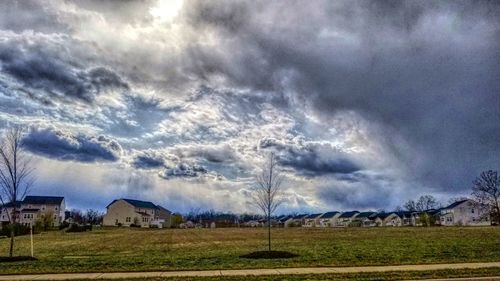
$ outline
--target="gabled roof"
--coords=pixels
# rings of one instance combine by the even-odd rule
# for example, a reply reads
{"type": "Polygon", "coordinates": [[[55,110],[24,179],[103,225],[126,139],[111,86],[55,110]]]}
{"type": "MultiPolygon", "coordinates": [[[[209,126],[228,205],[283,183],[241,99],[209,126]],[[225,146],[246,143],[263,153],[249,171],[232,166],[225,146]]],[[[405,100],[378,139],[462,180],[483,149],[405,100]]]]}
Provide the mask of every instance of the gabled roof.
{"type": "Polygon", "coordinates": [[[45,204],[60,205],[64,199],[64,197],[50,196],[26,196],[22,202],[24,204],[45,204]]]}
{"type": "Polygon", "coordinates": [[[315,219],[322,215],[321,213],[316,213],[318,214],[311,214],[306,216],[305,219],[315,219]]]}
{"type": "Polygon", "coordinates": [[[300,215],[293,216],[292,219],[302,219],[306,217],[308,215],[306,214],[298,214],[300,215]]]}
{"type": "Polygon", "coordinates": [[[377,214],[378,213],[371,211],[367,211],[369,212],[362,212],[357,215],[356,218],[368,218],[372,217],[372,216],[377,214]]]}
{"type": "Polygon", "coordinates": [[[350,218],[357,214],[359,214],[359,211],[352,211],[348,212],[345,212],[340,215],[339,218],[350,218]]]}
{"type": "Polygon", "coordinates": [[[453,203],[444,208],[442,208],[442,210],[451,209],[465,202],[469,201],[469,199],[464,199],[466,200],[461,200],[453,203]]]}
{"type": "Polygon", "coordinates": [[[156,207],[160,210],[170,213],[173,213],[171,211],[159,205],[156,205],[156,207]]]}
{"type": "Polygon", "coordinates": [[[281,215],[283,216],[279,216],[276,220],[277,220],[282,222],[287,220],[293,217],[289,215],[281,215]]]}
{"type": "Polygon", "coordinates": [[[340,213],[336,211],[331,211],[333,212],[327,212],[323,214],[320,218],[323,219],[328,219],[332,218],[336,215],[340,213]]]}
{"type": "Polygon", "coordinates": [[[385,213],[378,213],[376,217],[377,217],[383,220],[390,216],[390,215],[394,215],[393,214],[399,217],[399,215],[397,213],[393,212],[387,212],[385,213]]]}
{"type": "Polygon", "coordinates": [[[127,199],[123,198],[121,199],[117,199],[113,200],[108,206],[105,207],[107,208],[111,205],[120,200],[123,200],[128,203],[137,208],[143,208],[154,209],[158,209],[158,207],[154,204],[152,202],[146,201],[137,200],[131,199],[127,199]]]}

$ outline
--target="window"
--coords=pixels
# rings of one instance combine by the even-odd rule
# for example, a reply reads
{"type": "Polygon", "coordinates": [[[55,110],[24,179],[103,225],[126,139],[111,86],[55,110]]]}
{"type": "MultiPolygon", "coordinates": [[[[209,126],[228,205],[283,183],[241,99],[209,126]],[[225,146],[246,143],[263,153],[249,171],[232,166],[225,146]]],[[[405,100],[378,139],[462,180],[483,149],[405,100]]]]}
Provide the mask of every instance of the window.
{"type": "Polygon", "coordinates": [[[58,209],[57,205],[55,208],[56,212],[58,209]]]}
{"type": "Polygon", "coordinates": [[[472,207],[471,212],[472,213],[474,213],[474,209],[472,207]]]}
{"type": "Polygon", "coordinates": [[[126,222],[131,222],[131,217],[126,217],[126,222]]]}

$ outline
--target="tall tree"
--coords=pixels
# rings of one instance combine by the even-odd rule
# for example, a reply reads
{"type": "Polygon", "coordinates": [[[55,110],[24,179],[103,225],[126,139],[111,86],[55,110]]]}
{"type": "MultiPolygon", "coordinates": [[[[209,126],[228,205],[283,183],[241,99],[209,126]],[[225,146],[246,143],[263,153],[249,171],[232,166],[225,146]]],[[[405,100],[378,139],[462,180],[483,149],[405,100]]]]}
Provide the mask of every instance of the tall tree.
{"type": "Polygon", "coordinates": [[[492,220],[496,221],[497,224],[500,224],[500,177],[497,171],[490,170],[482,172],[473,182],[472,193],[478,203],[486,205],[490,208],[492,216],[492,220]]]}
{"type": "Polygon", "coordinates": [[[8,130],[5,135],[0,141],[0,176],[1,200],[3,205],[6,202],[12,203],[12,213],[7,212],[10,224],[11,232],[9,253],[9,257],[13,257],[15,229],[14,227],[17,222],[18,217],[17,212],[17,202],[23,199],[30,189],[34,182],[33,171],[31,159],[26,154],[23,141],[23,129],[20,127],[15,127],[8,130]]]}
{"type": "Polygon", "coordinates": [[[268,232],[268,250],[271,251],[271,217],[274,212],[283,201],[281,186],[284,176],[279,170],[276,156],[274,153],[270,153],[268,158],[264,164],[259,175],[256,176],[256,185],[253,191],[253,199],[254,203],[260,211],[262,211],[267,220],[268,232]]]}

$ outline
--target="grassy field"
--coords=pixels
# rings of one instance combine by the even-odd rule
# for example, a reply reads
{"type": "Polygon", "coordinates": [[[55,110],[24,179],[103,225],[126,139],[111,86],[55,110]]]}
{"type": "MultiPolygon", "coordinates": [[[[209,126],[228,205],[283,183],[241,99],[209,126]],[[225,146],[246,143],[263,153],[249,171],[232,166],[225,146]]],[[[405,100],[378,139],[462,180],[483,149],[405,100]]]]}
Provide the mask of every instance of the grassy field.
{"type": "MultiPolygon", "coordinates": [[[[274,230],[274,249],[290,251],[301,255],[295,258],[280,260],[251,260],[238,257],[254,250],[266,250],[266,234],[264,229],[169,229],[164,230],[124,228],[112,228],[83,233],[66,233],[58,231],[43,233],[35,236],[35,256],[40,260],[33,262],[0,263],[0,273],[5,274],[16,273],[120,271],[168,270],[266,268],[310,266],[343,266],[408,264],[500,261],[500,227],[459,228],[434,228],[310,229],[295,228],[274,230]]],[[[16,255],[29,255],[29,235],[16,238],[16,255]]],[[[8,239],[0,239],[0,255],[8,254],[8,239]]]]}

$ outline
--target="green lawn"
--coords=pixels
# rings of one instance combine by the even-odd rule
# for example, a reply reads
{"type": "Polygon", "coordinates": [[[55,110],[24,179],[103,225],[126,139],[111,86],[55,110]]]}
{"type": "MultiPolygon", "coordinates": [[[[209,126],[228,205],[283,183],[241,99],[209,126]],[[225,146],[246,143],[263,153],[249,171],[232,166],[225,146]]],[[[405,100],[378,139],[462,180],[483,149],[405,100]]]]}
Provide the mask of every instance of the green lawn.
{"type": "MultiPolygon", "coordinates": [[[[273,230],[274,249],[290,251],[299,254],[297,258],[282,260],[252,260],[239,258],[240,255],[253,251],[266,249],[266,234],[264,229],[167,229],[163,230],[124,228],[114,228],[82,233],[67,233],[56,231],[35,235],[35,256],[40,260],[32,262],[0,263],[1,274],[18,273],[117,271],[168,270],[219,269],[290,267],[311,266],[342,266],[407,264],[500,261],[500,227],[402,228],[386,228],[310,229],[294,228],[273,230]]],[[[29,255],[29,235],[16,238],[16,255],[29,255]]],[[[4,255],[8,253],[8,239],[0,239],[0,254],[4,255]]]]}

